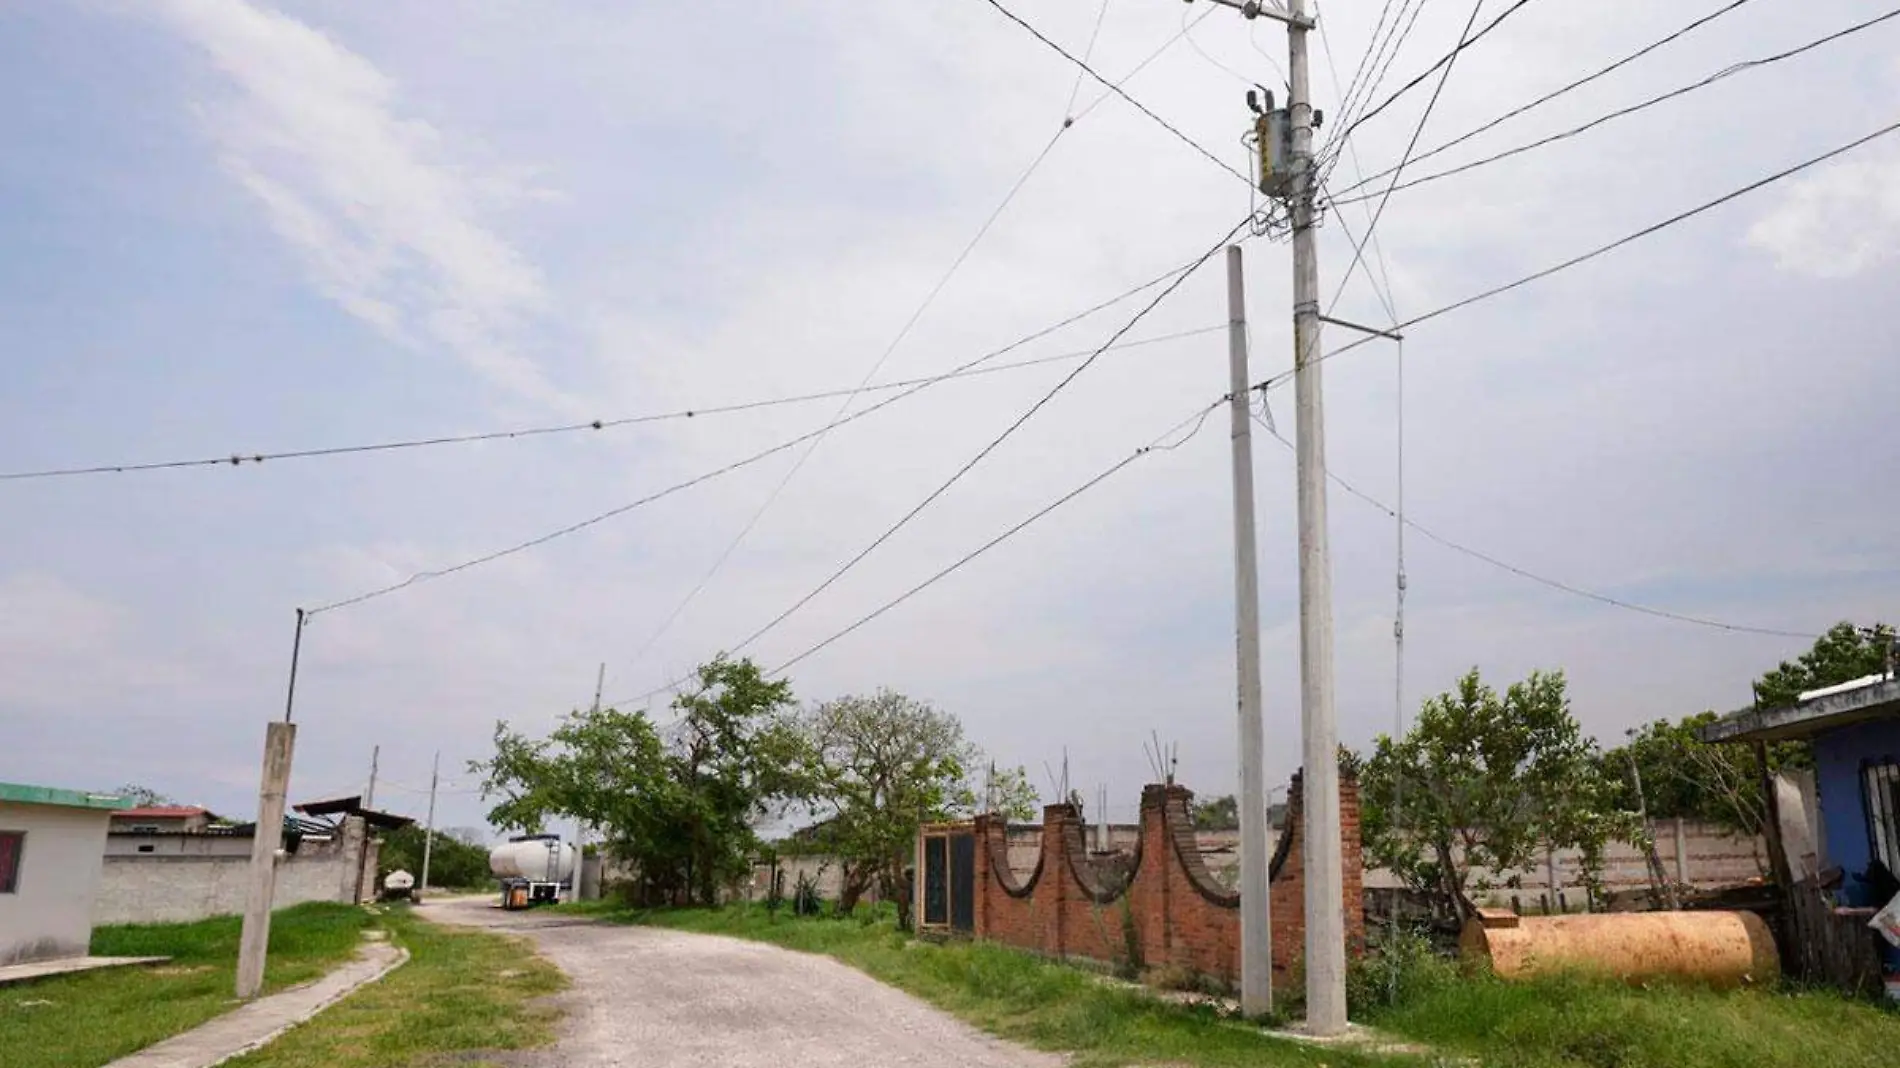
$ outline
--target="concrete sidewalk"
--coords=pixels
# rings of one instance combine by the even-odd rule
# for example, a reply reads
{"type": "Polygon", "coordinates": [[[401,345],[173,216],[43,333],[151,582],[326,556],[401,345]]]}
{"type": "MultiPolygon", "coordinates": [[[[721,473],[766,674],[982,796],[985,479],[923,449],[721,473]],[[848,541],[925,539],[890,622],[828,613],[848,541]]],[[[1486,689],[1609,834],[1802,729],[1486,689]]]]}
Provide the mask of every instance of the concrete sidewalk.
{"type": "Polygon", "coordinates": [[[354,960],[320,979],[258,999],[187,1032],[165,1040],[110,1063],[106,1068],[207,1068],[256,1049],[312,1017],[361,986],[383,977],[408,959],[407,952],[385,941],[373,941],[363,944],[354,960]]]}
{"type": "Polygon", "coordinates": [[[159,956],[137,957],[108,957],[86,956],[11,965],[0,967],[0,986],[33,981],[46,978],[109,968],[159,964],[169,961],[169,957],[159,956]]]}

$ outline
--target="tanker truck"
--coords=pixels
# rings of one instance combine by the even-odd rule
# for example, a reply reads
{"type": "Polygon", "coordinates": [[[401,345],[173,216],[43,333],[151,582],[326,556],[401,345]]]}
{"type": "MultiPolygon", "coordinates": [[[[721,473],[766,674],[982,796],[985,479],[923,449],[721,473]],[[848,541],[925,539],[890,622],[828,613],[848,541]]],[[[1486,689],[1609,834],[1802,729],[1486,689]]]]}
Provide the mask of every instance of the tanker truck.
{"type": "Polygon", "coordinates": [[[501,883],[501,905],[505,909],[519,909],[557,901],[561,891],[575,875],[575,849],[555,834],[540,834],[515,837],[490,849],[489,860],[491,872],[501,883]]]}

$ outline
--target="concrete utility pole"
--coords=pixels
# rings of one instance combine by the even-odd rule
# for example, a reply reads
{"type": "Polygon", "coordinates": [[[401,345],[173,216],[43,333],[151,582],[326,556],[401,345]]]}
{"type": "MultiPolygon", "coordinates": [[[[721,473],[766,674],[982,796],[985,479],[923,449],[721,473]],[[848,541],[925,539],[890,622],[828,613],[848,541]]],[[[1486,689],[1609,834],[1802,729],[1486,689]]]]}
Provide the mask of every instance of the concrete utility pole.
{"type": "Polygon", "coordinates": [[[257,819],[254,830],[250,877],[242,926],[235,990],[237,998],[250,999],[261,991],[267,955],[277,864],[281,851],[287,790],[292,764],[296,726],[287,721],[267,724],[257,819]]]}
{"type": "Polygon", "coordinates": [[[285,806],[294,750],[295,728],[292,722],[302,632],[308,619],[305,611],[299,607],[295,613],[295,626],[283,722],[268,724],[260,784],[258,816],[254,829],[252,855],[240,941],[240,954],[236,970],[235,995],[241,1000],[256,996],[261,990],[267,958],[277,861],[281,850],[285,806]]]}
{"type": "Polygon", "coordinates": [[[1317,1035],[1338,1035],[1347,1027],[1345,937],[1337,730],[1334,705],[1332,594],[1328,538],[1319,279],[1315,233],[1317,192],[1312,160],[1313,114],[1310,95],[1307,37],[1311,25],[1304,0],[1290,0],[1288,9],[1290,157],[1293,185],[1290,207],[1292,222],[1298,493],[1305,838],[1305,947],[1307,1028],[1317,1035]]]}
{"type": "Polygon", "coordinates": [[[1269,861],[1265,775],[1254,488],[1252,465],[1250,391],[1242,252],[1236,245],[1226,249],[1229,316],[1230,414],[1233,492],[1238,698],[1241,794],[1239,807],[1241,883],[1241,1010],[1248,1017],[1264,1016],[1272,1011],[1269,861]]]}
{"type": "Polygon", "coordinates": [[[425,847],[421,871],[419,892],[427,891],[432,853],[434,819],[439,776],[439,750],[434,754],[425,837],[425,847]]]}
{"type": "Polygon", "coordinates": [[[1215,0],[1250,19],[1263,16],[1285,23],[1289,35],[1288,106],[1284,113],[1273,111],[1270,99],[1259,112],[1260,189],[1287,203],[1292,230],[1298,493],[1305,858],[1305,954],[1307,1031],[1322,1036],[1338,1035],[1347,1028],[1345,930],[1337,729],[1333,699],[1333,639],[1322,382],[1321,313],[1316,244],[1317,192],[1312,143],[1316,115],[1311,103],[1307,35],[1316,26],[1304,0],[1288,0],[1285,9],[1257,0],[1215,0]]]}
{"type": "MultiPolygon", "coordinates": [[[[362,840],[359,853],[359,866],[354,897],[354,902],[359,904],[364,900],[363,885],[367,872],[367,858],[371,834],[371,827],[367,817],[359,817],[362,823],[362,840]]],[[[379,771],[380,745],[374,745],[372,752],[372,764],[366,791],[360,807],[366,812],[373,810],[375,789],[379,771]]]]}
{"type": "MultiPolygon", "coordinates": [[[[583,818],[577,815],[575,820],[574,839],[574,849],[575,853],[573,870],[570,879],[569,902],[577,902],[581,900],[584,865],[584,854],[585,824],[583,818]]],[[[592,705],[592,712],[597,716],[600,710],[604,680],[605,664],[603,661],[598,668],[596,688],[592,705]]]]}

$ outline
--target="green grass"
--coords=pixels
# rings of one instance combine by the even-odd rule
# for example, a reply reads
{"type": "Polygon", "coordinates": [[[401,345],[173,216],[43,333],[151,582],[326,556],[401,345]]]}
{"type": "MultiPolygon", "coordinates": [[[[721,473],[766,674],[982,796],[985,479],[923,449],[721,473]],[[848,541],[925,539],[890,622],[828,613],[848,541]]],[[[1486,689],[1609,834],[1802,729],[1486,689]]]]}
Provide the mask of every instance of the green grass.
{"type": "Polygon", "coordinates": [[[411,953],[410,961],[377,983],[366,986],[258,1052],[229,1063],[234,1068],[392,1068],[404,1065],[505,1063],[505,1052],[550,1043],[558,1011],[543,999],[567,985],[564,977],[553,965],[539,958],[519,939],[431,924],[400,907],[389,910],[383,921],[394,939],[411,953]]]}
{"type": "Polygon", "coordinates": [[[914,940],[897,932],[889,920],[775,918],[761,907],[626,913],[601,903],[560,908],[686,931],[742,937],[833,957],[999,1036],[1043,1050],[1072,1053],[1075,1068],[1102,1068],[1119,1065],[1220,1066],[1333,1066],[1337,1068],[1403,1062],[1337,1050],[1315,1050],[1218,1016],[1213,1010],[1166,1003],[1082,971],[997,945],[965,942],[938,944],[914,940]]]}
{"type": "Polygon", "coordinates": [[[1367,1014],[1373,1025],[1444,1051],[1473,1057],[1489,1068],[1750,1068],[1823,1064],[1830,1068],[1900,1064],[1900,1013],[1830,992],[1781,990],[1720,991],[1666,983],[1643,988],[1584,978],[1562,978],[1514,984],[1479,975],[1428,985],[1395,1007],[1367,1014]]]}
{"type": "MultiPolygon", "coordinates": [[[[94,929],[91,953],[109,956],[170,956],[164,965],[113,969],[0,987],[0,1068],[92,1068],[191,1028],[236,1006],[233,988],[241,923],[238,917],[221,917],[188,924],[107,926],[94,929]]],[[[304,904],[274,914],[265,989],[276,989],[313,979],[352,956],[371,917],[362,910],[348,905],[304,904]]]]}

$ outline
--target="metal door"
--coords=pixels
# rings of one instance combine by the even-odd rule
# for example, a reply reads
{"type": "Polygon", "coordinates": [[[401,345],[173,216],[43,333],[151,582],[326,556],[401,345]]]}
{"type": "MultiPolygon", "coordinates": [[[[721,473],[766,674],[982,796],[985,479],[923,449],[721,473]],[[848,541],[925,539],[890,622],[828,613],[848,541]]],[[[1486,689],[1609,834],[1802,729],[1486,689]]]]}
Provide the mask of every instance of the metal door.
{"type": "Polygon", "coordinates": [[[950,837],[950,925],[956,932],[974,932],[974,885],[975,881],[974,862],[975,840],[972,834],[960,834],[950,837]]]}
{"type": "Polygon", "coordinates": [[[949,923],[949,908],[947,895],[948,857],[947,840],[941,836],[925,837],[924,846],[924,896],[922,924],[928,926],[943,926],[949,923]]]}

